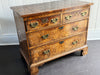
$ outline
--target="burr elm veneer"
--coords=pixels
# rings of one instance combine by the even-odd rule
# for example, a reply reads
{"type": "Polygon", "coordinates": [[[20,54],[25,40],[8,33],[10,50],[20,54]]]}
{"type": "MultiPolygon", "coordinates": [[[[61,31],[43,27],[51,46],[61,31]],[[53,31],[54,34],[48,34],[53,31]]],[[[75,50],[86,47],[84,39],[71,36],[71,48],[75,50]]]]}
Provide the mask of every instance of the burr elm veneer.
{"type": "Polygon", "coordinates": [[[94,4],[92,3],[84,2],[76,0],[63,0],[59,1],[56,1],[43,3],[37,4],[27,5],[11,7],[11,9],[13,9],[15,19],[20,46],[20,50],[21,54],[24,58],[26,61],[31,75],[37,75],[38,71],[38,67],[47,62],[63,56],[71,53],[80,50],[82,55],[86,55],[88,50],[87,41],[87,36],[89,17],[90,9],[90,5],[94,4]]]}

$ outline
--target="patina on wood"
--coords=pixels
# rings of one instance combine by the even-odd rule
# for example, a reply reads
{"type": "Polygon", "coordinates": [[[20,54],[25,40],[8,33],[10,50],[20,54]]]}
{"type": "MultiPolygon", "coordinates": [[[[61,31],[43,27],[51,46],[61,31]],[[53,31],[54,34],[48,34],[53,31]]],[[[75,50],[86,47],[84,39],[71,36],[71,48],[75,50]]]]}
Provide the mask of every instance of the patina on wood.
{"type": "Polygon", "coordinates": [[[94,4],[92,3],[84,2],[76,0],[63,0],[59,1],[56,1],[43,3],[37,4],[27,5],[12,7],[10,8],[13,9],[15,19],[17,30],[20,46],[20,51],[22,56],[26,61],[28,65],[28,69],[29,69],[31,75],[37,75],[39,70],[38,71],[38,66],[40,66],[47,62],[63,56],[71,53],[77,51],[81,51],[81,55],[85,55],[88,53],[87,38],[88,26],[90,10],[90,5],[94,4]]]}

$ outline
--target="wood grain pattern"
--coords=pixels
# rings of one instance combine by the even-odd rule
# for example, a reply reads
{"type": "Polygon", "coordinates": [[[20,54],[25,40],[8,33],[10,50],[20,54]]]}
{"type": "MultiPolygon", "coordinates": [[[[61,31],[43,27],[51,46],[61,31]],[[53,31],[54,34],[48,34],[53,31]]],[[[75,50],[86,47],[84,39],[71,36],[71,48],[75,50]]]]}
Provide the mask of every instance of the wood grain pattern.
{"type": "Polygon", "coordinates": [[[81,50],[81,55],[84,56],[88,54],[88,47],[85,48],[81,50]]]}
{"type": "Polygon", "coordinates": [[[29,18],[25,21],[26,25],[25,23],[26,27],[26,31],[30,31],[31,32],[39,30],[43,28],[44,28],[48,27],[46,28],[53,27],[61,25],[72,22],[80,20],[85,19],[89,17],[89,8],[90,10],[89,6],[86,8],[87,7],[83,8],[78,8],[74,9],[74,11],[69,10],[70,12],[66,12],[66,9],[63,13],[62,15],[61,10],[59,14],[55,13],[57,14],[50,14],[52,15],[48,14],[49,15],[42,14],[39,16],[34,16],[29,18]],[[34,28],[30,26],[31,22],[32,24],[36,22],[37,22],[38,22],[38,25],[35,27],[34,28]],[[52,23],[51,20],[55,18],[57,18],[58,19],[56,23],[52,23]],[[45,23],[42,22],[43,19],[47,19],[49,20],[45,23]],[[67,17],[70,16],[72,17],[68,20],[64,19],[67,17]],[[84,13],[85,12],[87,13],[83,16],[82,17],[82,13],[84,13]],[[62,16],[63,19],[61,19],[62,16]]]}
{"type": "Polygon", "coordinates": [[[26,25],[27,31],[31,31],[32,29],[32,31],[45,27],[55,25],[60,25],[61,23],[61,15],[59,14],[55,14],[57,15],[46,16],[48,17],[45,16],[40,18],[39,19],[37,15],[37,18],[34,19],[33,17],[32,20],[28,20],[26,23],[26,25]],[[32,23],[36,23],[34,22],[38,22],[38,26],[37,26],[34,28],[33,28],[29,25],[32,23]],[[56,19],[57,17],[57,22],[53,23],[51,21],[52,19],[56,19]],[[43,22],[43,20],[47,20],[47,22],[43,22]]]}
{"type": "Polygon", "coordinates": [[[30,74],[33,75],[38,75],[38,71],[39,72],[37,65],[36,67],[31,67],[30,70],[30,74]]]}
{"type": "Polygon", "coordinates": [[[89,46],[85,45],[84,46],[71,50],[67,52],[62,53],[54,56],[54,57],[46,59],[36,63],[32,63],[30,66],[30,67],[34,67],[38,65],[41,65],[42,64],[53,60],[66,55],[74,52],[83,50],[87,48],[89,46]]]}
{"type": "Polygon", "coordinates": [[[89,16],[89,9],[84,9],[82,10],[75,11],[73,12],[68,12],[70,13],[66,12],[68,13],[63,13],[63,24],[64,24],[75,21],[82,19],[83,19],[89,16]],[[87,13],[83,16],[82,17],[82,13],[86,13],[85,12],[87,13]],[[72,16],[68,19],[66,19],[66,17],[70,17],[68,16],[72,16]]]}
{"type": "Polygon", "coordinates": [[[22,54],[23,56],[23,53],[26,58],[28,66],[30,62],[28,52],[29,54],[28,49],[26,37],[25,29],[23,19],[24,18],[20,17],[18,13],[14,12],[14,16],[16,24],[18,37],[19,38],[20,48],[21,52],[23,52],[22,54]]]}
{"type": "Polygon", "coordinates": [[[66,52],[73,49],[83,46],[86,44],[86,33],[84,33],[79,35],[66,39],[67,40],[62,40],[56,43],[49,45],[42,46],[35,49],[31,50],[31,56],[33,60],[33,63],[35,63],[43,60],[54,56],[61,53],[66,52]],[[49,50],[51,51],[47,54],[42,53],[45,51],[49,50]],[[72,43],[74,42],[77,41],[77,43],[75,44],[72,43]],[[64,41],[61,45],[60,42],[62,41],[64,41]]]}
{"type": "Polygon", "coordinates": [[[17,12],[23,17],[30,16],[34,14],[40,13],[47,12],[47,13],[51,11],[53,12],[57,10],[64,9],[68,8],[67,9],[74,7],[72,8],[76,7],[74,8],[78,7],[82,6],[80,7],[84,6],[88,6],[93,4],[93,3],[78,1],[80,0],[73,0],[75,1],[71,0],[62,0],[60,1],[56,1],[43,3],[28,5],[20,6],[12,7],[10,8],[17,12]]]}
{"type": "Polygon", "coordinates": [[[54,28],[44,30],[40,31],[27,34],[28,39],[29,43],[29,47],[36,47],[37,45],[44,44],[48,42],[53,41],[57,39],[59,39],[70,36],[74,34],[76,34],[87,30],[87,20],[83,20],[81,21],[72,23],[64,25],[54,28]],[[47,34],[48,34],[49,34],[48,38],[47,39],[43,39],[42,36],[47,34]],[[75,31],[72,29],[75,28],[77,27],[79,28],[75,31]]]}
{"type": "Polygon", "coordinates": [[[78,1],[78,0],[73,1],[71,0],[60,0],[62,1],[57,1],[40,4],[30,5],[26,5],[22,6],[12,7],[12,8],[14,12],[17,29],[18,33],[21,50],[20,50],[28,65],[29,70],[31,75],[37,75],[39,70],[38,71],[38,67],[47,62],[63,56],[79,50],[81,50],[81,54],[84,55],[86,55],[88,50],[87,43],[87,34],[89,17],[90,5],[92,5],[92,3],[78,1]],[[51,7],[48,6],[51,5],[51,7]]]}
{"type": "Polygon", "coordinates": [[[63,11],[61,12],[66,13],[77,11],[87,9],[91,8],[90,7],[89,5],[84,5],[86,6],[76,7],[72,8],[68,9],[68,8],[63,9],[63,11]]]}

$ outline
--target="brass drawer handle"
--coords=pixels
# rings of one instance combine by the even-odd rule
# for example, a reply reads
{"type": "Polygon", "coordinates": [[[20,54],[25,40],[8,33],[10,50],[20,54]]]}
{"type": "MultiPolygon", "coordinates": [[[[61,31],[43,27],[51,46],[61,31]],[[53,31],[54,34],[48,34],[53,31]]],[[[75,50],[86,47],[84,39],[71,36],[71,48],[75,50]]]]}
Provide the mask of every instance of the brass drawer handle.
{"type": "Polygon", "coordinates": [[[78,43],[78,42],[79,41],[75,41],[71,43],[74,45],[78,43]]]}
{"type": "Polygon", "coordinates": [[[73,27],[72,30],[77,31],[79,27],[73,27]]]}
{"type": "Polygon", "coordinates": [[[59,27],[59,29],[63,29],[65,27],[63,26],[61,27],[59,27]]]}
{"type": "Polygon", "coordinates": [[[65,42],[63,41],[58,42],[61,44],[65,42]]]}
{"type": "Polygon", "coordinates": [[[58,20],[58,18],[55,18],[51,19],[52,24],[53,23],[56,23],[58,20]]]}
{"type": "Polygon", "coordinates": [[[46,19],[42,19],[42,23],[47,23],[49,21],[48,18],[44,18],[46,19]]]}
{"type": "Polygon", "coordinates": [[[38,26],[38,22],[33,22],[35,23],[31,23],[30,25],[32,28],[36,28],[34,27],[38,26]]]}
{"type": "Polygon", "coordinates": [[[82,12],[81,15],[84,16],[88,13],[86,12],[82,12]]]}
{"type": "Polygon", "coordinates": [[[42,36],[43,39],[47,39],[49,35],[50,34],[47,34],[42,36]]]}
{"type": "Polygon", "coordinates": [[[69,19],[73,16],[71,15],[65,17],[66,20],[71,20],[69,19]]]}
{"type": "Polygon", "coordinates": [[[47,51],[43,51],[43,55],[44,54],[46,55],[50,53],[50,50],[45,50],[47,51]]]}

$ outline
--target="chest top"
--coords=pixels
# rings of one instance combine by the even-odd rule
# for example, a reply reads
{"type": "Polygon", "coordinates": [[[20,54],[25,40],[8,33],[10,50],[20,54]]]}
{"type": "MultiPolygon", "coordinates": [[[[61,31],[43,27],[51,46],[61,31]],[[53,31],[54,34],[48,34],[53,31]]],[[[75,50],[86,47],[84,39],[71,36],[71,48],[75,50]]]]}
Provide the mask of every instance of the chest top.
{"type": "Polygon", "coordinates": [[[14,10],[13,11],[17,12],[20,16],[24,17],[39,13],[44,13],[45,12],[46,13],[58,11],[63,10],[67,9],[65,10],[72,8],[77,8],[81,6],[85,6],[92,5],[92,3],[80,1],[78,0],[61,0],[59,1],[55,1],[42,3],[36,4],[27,5],[19,6],[12,7],[10,8],[14,10]]]}

